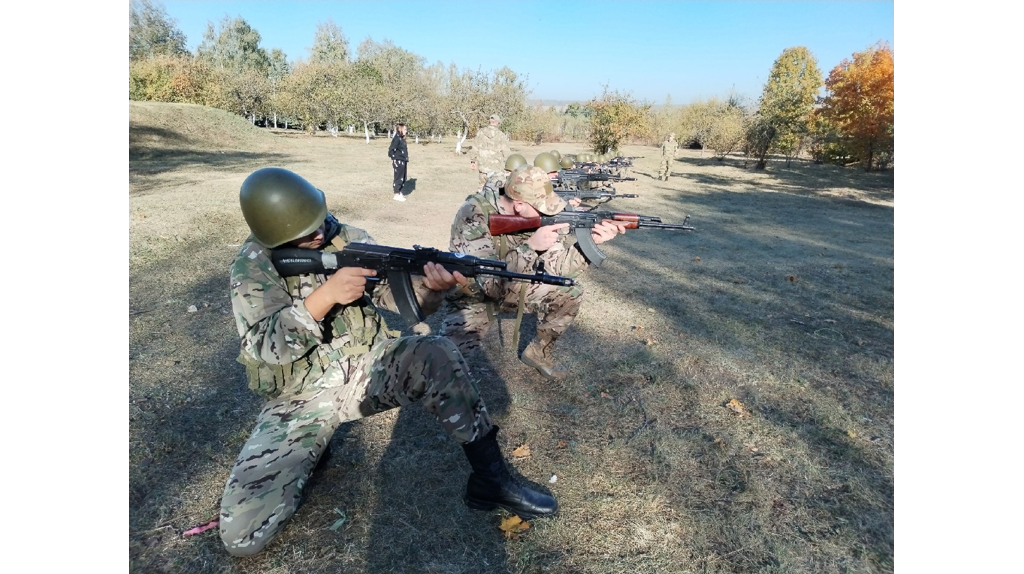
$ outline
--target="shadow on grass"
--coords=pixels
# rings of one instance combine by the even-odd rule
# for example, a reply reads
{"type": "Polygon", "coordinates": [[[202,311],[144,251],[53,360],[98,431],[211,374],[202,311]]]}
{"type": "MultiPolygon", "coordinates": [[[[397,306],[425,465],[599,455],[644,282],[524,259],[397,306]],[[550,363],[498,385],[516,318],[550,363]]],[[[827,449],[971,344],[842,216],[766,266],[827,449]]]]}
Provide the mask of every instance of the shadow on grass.
{"type": "MultiPolygon", "coordinates": [[[[622,324],[616,333],[598,332],[582,320],[565,334],[557,351],[575,360],[576,373],[565,384],[524,386],[548,411],[530,414],[536,433],[564,440],[569,447],[550,456],[553,464],[615,476],[642,500],[662,498],[690,526],[681,551],[695,571],[837,571],[891,569],[893,505],[892,456],[889,433],[877,443],[853,440],[846,425],[860,416],[883,421],[892,416],[893,392],[881,376],[893,369],[893,208],[777,193],[711,193],[641,198],[645,206],[672,222],[691,214],[697,233],[634,230],[602,247],[609,259],[581,279],[616,298],[616,306],[656,310],[661,344],[649,345],[622,324]],[[731,396],[742,400],[753,415],[739,420],[722,406],[731,396]]],[[[578,535],[547,538],[538,531],[512,548],[501,537],[492,514],[468,510],[460,499],[469,470],[460,449],[421,406],[402,408],[377,465],[372,465],[357,421],[334,437],[335,456],[312,482],[307,501],[281,535],[260,556],[240,562],[226,556],[215,533],[182,540],[174,533],[211,518],[235,456],[247,437],[261,404],[245,387],[227,292],[227,271],[233,252],[210,253],[207,244],[187,243],[173,257],[130,272],[130,565],[143,572],[286,568],[313,570],[348,564],[361,571],[504,571],[539,567],[594,569],[603,559],[592,548],[564,546],[562,541],[595,539],[578,517],[613,513],[634,499],[607,490],[562,497],[564,520],[578,535]],[[358,510],[358,519],[332,532],[333,508],[358,510]],[[201,269],[194,279],[176,277],[177,269],[201,269]],[[564,500],[575,500],[582,508],[566,509],[564,500]]],[[[494,375],[481,389],[491,412],[504,418],[516,414],[507,384],[517,371],[483,358],[473,368],[494,375]]],[[[623,547],[608,558],[634,569],[663,554],[623,547]]],[[[536,318],[528,314],[520,349],[528,342],[536,318]]],[[[645,315],[632,316],[629,325],[643,324],[645,315]]],[[[573,494],[570,478],[557,486],[573,494]]],[[[632,522],[656,518],[638,513],[632,522]]]]}

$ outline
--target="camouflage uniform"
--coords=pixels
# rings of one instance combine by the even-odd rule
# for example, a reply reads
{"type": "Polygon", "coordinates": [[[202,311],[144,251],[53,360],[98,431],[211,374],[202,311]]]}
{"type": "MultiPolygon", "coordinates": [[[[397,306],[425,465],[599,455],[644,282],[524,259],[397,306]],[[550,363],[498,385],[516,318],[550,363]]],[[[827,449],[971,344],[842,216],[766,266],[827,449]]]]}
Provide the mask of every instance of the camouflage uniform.
{"type": "MultiPolygon", "coordinates": [[[[241,557],[255,554],[274,538],[300,505],[304,487],[338,425],[418,401],[439,420],[446,432],[463,445],[487,434],[493,427],[463,356],[449,340],[435,336],[396,337],[376,311],[375,306],[397,309],[389,286],[378,284],[373,297],[345,306],[337,306],[321,321],[314,320],[303,300],[327,279],[323,274],[281,278],[270,261],[269,250],[251,238],[242,246],[231,269],[231,299],[238,330],[242,340],[239,361],[246,365],[250,387],[267,401],[228,478],[222,500],[220,526],[222,540],[230,553],[241,557]]],[[[325,251],[335,250],[350,242],[374,243],[365,231],[340,224],[329,213],[325,222],[325,251]]],[[[413,280],[418,300],[427,314],[439,308],[443,294],[428,289],[418,277],[413,280]]]]}
{"type": "Polygon", "coordinates": [[[508,136],[502,132],[497,126],[487,125],[478,131],[471,150],[471,161],[475,162],[481,183],[486,182],[489,174],[500,174],[504,172],[504,166],[507,158],[511,153],[508,136]]]}
{"type": "MultiPolygon", "coordinates": [[[[464,354],[480,348],[482,339],[491,326],[491,314],[517,311],[521,288],[526,290],[526,311],[538,314],[537,337],[546,350],[567,330],[579,312],[584,288],[578,283],[569,287],[508,281],[492,277],[477,277],[468,290],[451,290],[448,295],[449,309],[442,326],[442,334],[452,340],[464,354]]],[[[451,229],[450,250],[478,257],[506,261],[508,270],[521,273],[532,273],[538,260],[544,261],[546,273],[576,278],[587,266],[586,260],[575,246],[575,238],[568,233],[541,255],[526,244],[533,231],[492,237],[488,230],[488,214],[493,213],[506,213],[498,200],[499,190],[493,177],[481,191],[468,197],[458,211],[451,229]]]]}
{"type": "Polygon", "coordinates": [[[661,146],[662,155],[658,178],[659,180],[663,179],[667,181],[669,177],[671,163],[674,159],[678,148],[678,144],[674,138],[674,134],[670,134],[670,135],[661,146]]]}

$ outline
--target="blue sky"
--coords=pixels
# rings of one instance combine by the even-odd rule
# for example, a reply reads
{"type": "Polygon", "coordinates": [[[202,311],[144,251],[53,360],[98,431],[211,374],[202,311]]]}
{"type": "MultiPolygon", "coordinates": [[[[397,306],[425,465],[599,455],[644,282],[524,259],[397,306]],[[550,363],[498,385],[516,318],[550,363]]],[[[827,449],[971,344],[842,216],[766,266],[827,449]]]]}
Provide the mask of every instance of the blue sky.
{"type": "Polygon", "coordinates": [[[386,2],[166,1],[162,4],[187,37],[189,48],[196,49],[209,22],[219,26],[224,16],[241,16],[262,35],[264,49],[281,48],[291,61],[306,58],[318,23],[332,19],[346,33],[353,51],[363,39],[386,40],[425,58],[427,63],[455,63],[461,68],[493,70],[505,65],[525,77],[533,99],[584,100],[599,95],[604,85],[658,105],[670,94],[676,105],[710,97],[726,97],[733,88],[738,94],[757,99],[773,62],[786,47],[805,46],[814,54],[824,75],[844,59],[882,39],[894,47],[894,2],[679,2],[663,1],[629,2],[534,2],[510,0],[500,3],[458,1],[440,2],[386,2]]]}

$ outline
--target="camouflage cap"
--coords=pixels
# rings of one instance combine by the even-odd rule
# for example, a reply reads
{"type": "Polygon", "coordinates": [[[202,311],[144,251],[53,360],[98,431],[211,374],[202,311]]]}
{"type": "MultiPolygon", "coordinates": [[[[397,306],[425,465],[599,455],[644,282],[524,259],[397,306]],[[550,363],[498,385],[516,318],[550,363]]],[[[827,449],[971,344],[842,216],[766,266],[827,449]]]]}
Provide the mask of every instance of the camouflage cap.
{"type": "Polygon", "coordinates": [[[501,118],[497,114],[493,114],[488,117],[489,121],[495,121],[499,123],[501,122],[501,118]]]}
{"type": "Polygon", "coordinates": [[[505,187],[505,194],[511,199],[524,202],[532,206],[544,215],[554,215],[564,210],[567,204],[553,191],[553,187],[547,172],[536,166],[525,165],[518,168],[511,173],[505,187]]]}

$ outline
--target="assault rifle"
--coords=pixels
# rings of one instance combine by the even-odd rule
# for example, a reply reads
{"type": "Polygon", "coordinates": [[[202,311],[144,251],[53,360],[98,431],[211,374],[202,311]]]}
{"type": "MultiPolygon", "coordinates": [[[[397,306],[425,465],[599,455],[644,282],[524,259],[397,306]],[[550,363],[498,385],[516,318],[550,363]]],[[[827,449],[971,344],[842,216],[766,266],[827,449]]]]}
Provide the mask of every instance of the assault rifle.
{"type": "Polygon", "coordinates": [[[585,181],[612,181],[616,182],[627,181],[636,181],[636,178],[630,177],[623,177],[615,174],[602,172],[589,172],[577,170],[560,170],[558,173],[560,179],[577,179],[585,181]]]}
{"type": "Polygon", "coordinates": [[[626,194],[618,193],[613,190],[609,191],[605,190],[582,190],[578,189],[572,190],[565,190],[555,189],[555,193],[564,200],[579,199],[583,201],[592,200],[599,200],[604,203],[616,198],[635,198],[640,197],[636,194],[626,194]]]}
{"type": "Polygon", "coordinates": [[[357,267],[377,270],[377,277],[367,277],[367,294],[371,294],[379,280],[387,279],[402,317],[409,326],[426,320],[417,302],[411,281],[411,275],[423,275],[425,263],[433,262],[441,265],[450,272],[458,272],[467,277],[484,275],[551,285],[568,286],[574,285],[574,280],[570,278],[545,274],[541,265],[534,274],[525,274],[507,271],[505,261],[483,259],[468,255],[419,246],[409,249],[360,243],[349,243],[341,251],[331,252],[298,248],[278,248],[271,251],[271,259],[279,274],[284,277],[310,273],[331,274],[344,267],[357,267]]]}
{"type": "Polygon", "coordinates": [[[553,182],[557,187],[564,191],[572,191],[580,189],[584,183],[597,182],[609,182],[634,181],[637,179],[630,177],[622,177],[612,174],[600,172],[588,173],[583,171],[569,170],[560,170],[558,173],[558,179],[553,182]]]}
{"type": "Polygon", "coordinates": [[[551,216],[542,216],[529,218],[512,215],[492,214],[488,216],[489,233],[494,236],[537,229],[544,226],[568,223],[570,231],[575,236],[578,246],[588,261],[596,267],[601,265],[606,257],[598,248],[592,237],[590,230],[604,220],[610,220],[625,224],[627,229],[649,228],[692,231],[696,229],[686,224],[690,216],[685,217],[683,224],[664,224],[660,217],[635,214],[593,210],[581,212],[572,212],[564,211],[551,216]]]}

